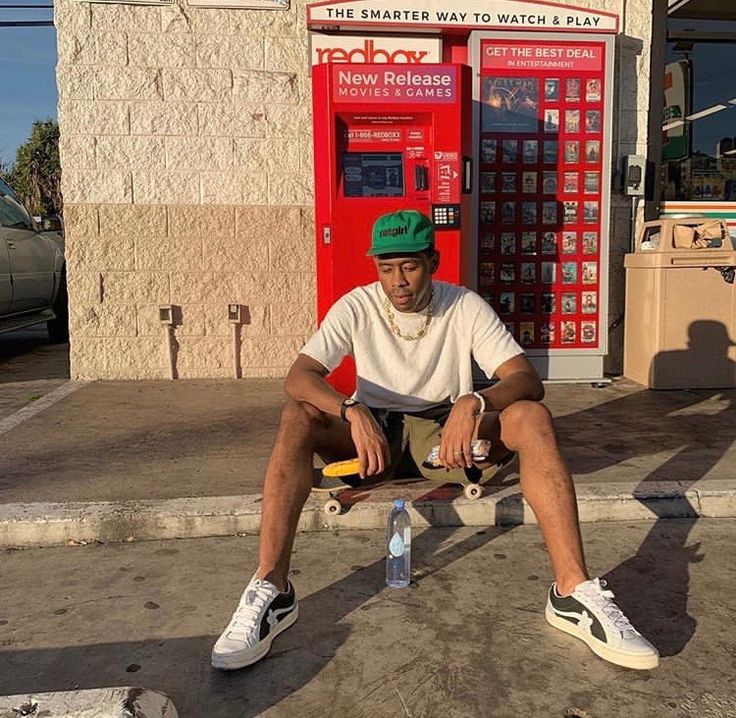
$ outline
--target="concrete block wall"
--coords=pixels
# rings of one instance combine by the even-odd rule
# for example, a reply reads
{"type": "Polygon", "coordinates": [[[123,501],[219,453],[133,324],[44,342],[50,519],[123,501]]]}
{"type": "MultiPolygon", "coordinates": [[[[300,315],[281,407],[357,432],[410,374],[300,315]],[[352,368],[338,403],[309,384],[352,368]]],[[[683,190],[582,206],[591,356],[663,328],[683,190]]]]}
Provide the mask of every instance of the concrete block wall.
{"type": "MultiPolygon", "coordinates": [[[[59,54],[57,71],[71,316],[71,369],[73,378],[134,379],[168,377],[169,365],[157,308],[162,303],[176,306],[175,346],[179,378],[233,376],[233,346],[225,313],[228,302],[248,307],[239,356],[243,376],[282,376],[316,323],[312,201],[311,108],[305,0],[293,0],[290,10],[231,10],[190,7],[183,2],[167,7],[102,4],[58,0],[55,7],[59,54]]],[[[618,12],[623,22],[617,42],[613,169],[616,177],[624,153],[646,154],[652,0],[575,0],[574,6],[618,12]]],[[[609,326],[622,315],[624,302],[623,256],[630,241],[630,203],[616,191],[612,192],[609,326]]],[[[610,333],[608,370],[621,370],[623,324],[610,333]]]]}
{"type": "Polygon", "coordinates": [[[248,11],[192,8],[184,4],[165,7],[95,4],[59,0],[55,6],[59,56],[57,72],[71,317],[71,365],[73,378],[133,379],[166,377],[170,373],[165,331],[158,318],[158,305],[174,304],[176,369],[178,377],[233,377],[234,342],[227,318],[228,303],[246,306],[238,360],[243,376],[282,376],[315,324],[310,90],[304,1],[292,3],[291,10],[248,11]]]}

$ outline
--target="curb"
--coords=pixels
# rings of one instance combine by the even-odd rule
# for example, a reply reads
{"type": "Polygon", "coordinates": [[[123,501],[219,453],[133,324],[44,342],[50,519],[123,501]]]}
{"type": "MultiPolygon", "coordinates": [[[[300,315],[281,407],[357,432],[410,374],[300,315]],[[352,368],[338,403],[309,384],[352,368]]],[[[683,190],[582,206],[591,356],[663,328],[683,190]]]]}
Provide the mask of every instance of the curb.
{"type": "MultiPolygon", "coordinates": [[[[0,547],[48,546],[78,543],[228,536],[257,533],[260,525],[260,494],[250,495],[114,502],[22,503],[0,505],[0,547]]],[[[736,480],[706,480],[693,487],[692,482],[660,481],[639,485],[632,483],[584,484],[576,486],[580,522],[651,520],[670,518],[715,518],[736,517],[736,480]]],[[[474,501],[467,499],[454,488],[403,489],[414,526],[478,526],[534,524],[537,520],[516,485],[474,501]]],[[[324,501],[312,495],[304,508],[298,526],[298,531],[349,530],[383,528],[397,490],[389,488],[354,496],[348,510],[337,516],[329,516],[323,512],[324,501]]]]}
{"type": "Polygon", "coordinates": [[[178,714],[171,700],[165,694],[140,687],[118,687],[70,691],[0,696],[0,718],[17,718],[21,716],[44,716],[48,718],[114,718],[178,718],[178,714]]]}

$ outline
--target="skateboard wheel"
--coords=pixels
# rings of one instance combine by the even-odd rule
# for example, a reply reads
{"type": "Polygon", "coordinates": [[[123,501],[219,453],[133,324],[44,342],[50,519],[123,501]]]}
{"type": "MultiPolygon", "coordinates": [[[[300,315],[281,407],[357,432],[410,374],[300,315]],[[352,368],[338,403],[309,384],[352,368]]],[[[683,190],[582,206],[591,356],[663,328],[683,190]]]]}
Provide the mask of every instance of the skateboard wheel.
{"type": "Polygon", "coordinates": [[[342,506],[337,499],[331,499],[325,503],[323,510],[328,515],[336,515],[340,514],[342,510],[342,506]]]}
{"type": "Polygon", "coordinates": [[[482,487],[477,484],[467,484],[464,489],[464,494],[468,499],[472,500],[476,500],[480,498],[482,494],[482,487]]]}

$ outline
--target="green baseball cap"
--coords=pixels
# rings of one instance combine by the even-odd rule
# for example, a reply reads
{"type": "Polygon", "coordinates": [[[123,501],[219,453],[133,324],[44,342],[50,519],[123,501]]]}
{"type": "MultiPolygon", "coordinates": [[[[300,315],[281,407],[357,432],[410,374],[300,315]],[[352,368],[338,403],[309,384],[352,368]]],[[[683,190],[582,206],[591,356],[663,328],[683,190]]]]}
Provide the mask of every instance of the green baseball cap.
{"type": "Polygon", "coordinates": [[[434,230],[431,220],[425,215],[415,210],[399,210],[379,217],[373,225],[371,246],[366,255],[371,256],[398,253],[416,253],[425,250],[434,244],[434,230]]]}

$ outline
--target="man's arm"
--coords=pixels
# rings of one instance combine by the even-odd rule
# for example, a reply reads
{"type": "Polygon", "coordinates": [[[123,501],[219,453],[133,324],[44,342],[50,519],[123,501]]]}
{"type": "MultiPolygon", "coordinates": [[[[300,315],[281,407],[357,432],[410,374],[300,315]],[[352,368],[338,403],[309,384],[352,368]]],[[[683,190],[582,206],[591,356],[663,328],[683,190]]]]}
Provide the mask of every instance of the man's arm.
{"type": "Polygon", "coordinates": [[[339,416],[341,403],[347,397],[336,390],[325,379],[329,371],[321,363],[305,354],[299,354],[288,372],[284,386],[286,394],[295,401],[306,401],[328,414],[339,416]]]}
{"type": "MultiPolygon", "coordinates": [[[[506,361],[497,368],[495,374],[499,380],[496,384],[480,392],[486,401],[486,410],[502,411],[516,401],[523,400],[541,401],[544,396],[544,387],[538,374],[526,357],[522,354],[506,361]]],[[[475,428],[476,414],[480,409],[480,400],[471,393],[458,398],[445,425],[442,435],[439,458],[447,468],[471,467],[471,441],[475,428]]]]}
{"type": "MultiPolygon", "coordinates": [[[[516,401],[521,400],[541,401],[545,393],[544,387],[538,374],[525,355],[521,354],[506,361],[497,368],[495,374],[499,380],[496,384],[480,392],[486,400],[487,410],[501,411],[516,401]]],[[[474,399],[477,408],[478,400],[471,395],[470,399],[474,399]]]]}
{"type": "MultiPolygon", "coordinates": [[[[328,371],[319,361],[300,353],[288,372],[284,387],[287,394],[292,400],[308,402],[327,414],[339,416],[341,403],[347,397],[336,390],[325,380],[328,371]]],[[[351,435],[361,467],[360,476],[364,477],[380,473],[387,468],[389,457],[388,444],[383,433],[367,407],[362,404],[347,408],[345,416],[350,425],[351,435]]]]}

